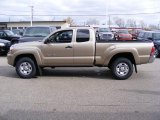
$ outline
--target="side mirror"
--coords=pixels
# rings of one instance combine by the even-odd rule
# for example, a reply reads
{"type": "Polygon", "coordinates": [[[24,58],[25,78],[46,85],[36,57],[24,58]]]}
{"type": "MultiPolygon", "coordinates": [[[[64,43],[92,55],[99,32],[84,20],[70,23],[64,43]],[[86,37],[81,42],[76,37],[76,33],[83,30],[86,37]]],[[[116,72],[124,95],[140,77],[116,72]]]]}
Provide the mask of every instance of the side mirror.
{"type": "Polygon", "coordinates": [[[23,36],[23,32],[18,33],[22,36],[23,36]]]}
{"type": "Polygon", "coordinates": [[[47,38],[44,42],[44,44],[46,44],[50,43],[50,40],[47,38]]]}
{"type": "Polygon", "coordinates": [[[148,40],[152,40],[153,42],[153,38],[152,37],[148,37],[148,40]]]}

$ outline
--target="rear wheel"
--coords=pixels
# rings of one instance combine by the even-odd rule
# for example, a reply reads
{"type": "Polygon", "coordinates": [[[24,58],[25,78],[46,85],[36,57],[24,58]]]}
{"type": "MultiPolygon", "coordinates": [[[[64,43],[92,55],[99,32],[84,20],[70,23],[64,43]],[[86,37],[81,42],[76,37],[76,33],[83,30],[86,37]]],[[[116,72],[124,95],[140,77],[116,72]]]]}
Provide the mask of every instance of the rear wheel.
{"type": "Polygon", "coordinates": [[[28,79],[31,78],[35,77],[37,72],[36,66],[34,62],[31,58],[25,57],[21,58],[20,58],[16,64],[16,71],[18,75],[22,78],[28,79]]]}
{"type": "Polygon", "coordinates": [[[111,68],[112,74],[114,78],[120,80],[124,80],[128,78],[132,75],[133,71],[133,65],[131,61],[129,59],[125,58],[118,58],[112,63],[111,68]]]}

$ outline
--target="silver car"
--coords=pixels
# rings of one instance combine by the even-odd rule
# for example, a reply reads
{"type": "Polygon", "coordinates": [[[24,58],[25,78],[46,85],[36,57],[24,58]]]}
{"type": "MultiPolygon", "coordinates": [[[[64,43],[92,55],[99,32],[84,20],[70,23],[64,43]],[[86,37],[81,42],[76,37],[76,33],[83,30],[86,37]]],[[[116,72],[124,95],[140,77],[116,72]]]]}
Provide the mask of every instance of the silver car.
{"type": "Polygon", "coordinates": [[[110,28],[99,28],[97,32],[97,36],[99,37],[99,40],[106,41],[111,40],[115,40],[115,36],[114,35],[111,31],[110,28]]]}

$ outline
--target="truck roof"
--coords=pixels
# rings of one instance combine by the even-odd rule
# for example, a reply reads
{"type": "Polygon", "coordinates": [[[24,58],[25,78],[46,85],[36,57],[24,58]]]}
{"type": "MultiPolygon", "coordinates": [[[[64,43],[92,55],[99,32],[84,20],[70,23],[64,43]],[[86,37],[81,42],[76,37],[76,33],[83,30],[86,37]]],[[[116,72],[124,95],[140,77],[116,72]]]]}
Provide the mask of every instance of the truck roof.
{"type": "Polygon", "coordinates": [[[77,29],[95,29],[92,27],[70,27],[66,28],[60,29],[57,31],[64,30],[77,29]]]}

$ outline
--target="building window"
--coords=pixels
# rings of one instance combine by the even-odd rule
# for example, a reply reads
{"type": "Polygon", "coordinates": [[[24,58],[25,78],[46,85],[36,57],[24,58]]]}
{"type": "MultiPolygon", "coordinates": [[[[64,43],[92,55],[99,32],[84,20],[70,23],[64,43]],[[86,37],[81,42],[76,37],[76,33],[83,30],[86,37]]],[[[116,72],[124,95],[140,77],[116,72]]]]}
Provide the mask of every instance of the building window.
{"type": "Polygon", "coordinates": [[[18,27],[18,29],[23,29],[23,27],[18,27]]]}
{"type": "Polygon", "coordinates": [[[12,27],[12,29],[17,29],[17,27],[12,27]]]}

